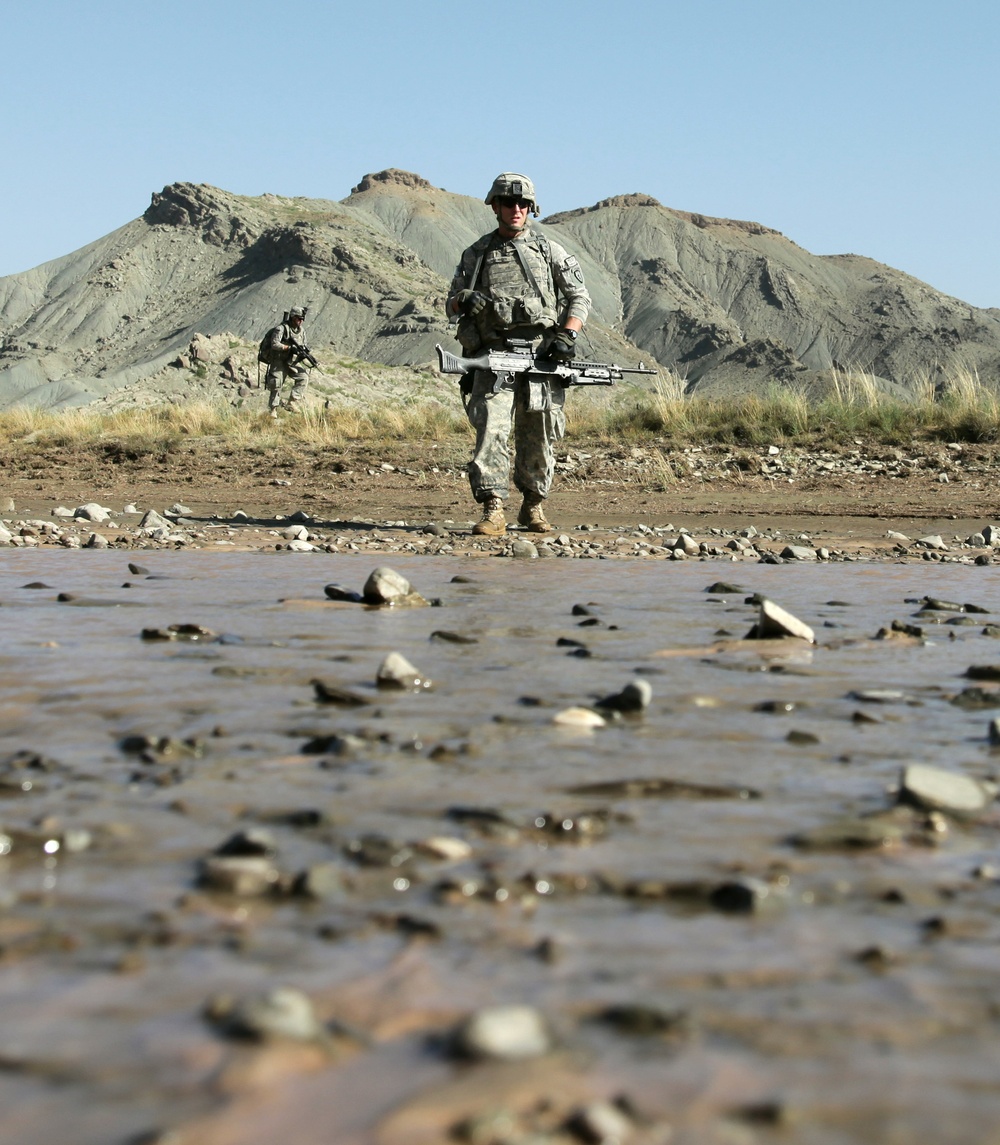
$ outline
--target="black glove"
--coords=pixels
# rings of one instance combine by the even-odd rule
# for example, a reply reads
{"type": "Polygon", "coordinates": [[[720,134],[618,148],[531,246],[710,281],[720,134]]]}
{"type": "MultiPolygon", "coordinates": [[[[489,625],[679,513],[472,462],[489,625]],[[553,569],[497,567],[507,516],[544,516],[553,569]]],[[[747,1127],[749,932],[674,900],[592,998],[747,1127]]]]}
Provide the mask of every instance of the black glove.
{"type": "Polygon", "coordinates": [[[561,362],[571,361],[576,355],[575,339],[571,332],[565,329],[560,329],[545,350],[540,356],[546,359],[561,362]]]}
{"type": "Polygon", "coordinates": [[[459,312],[470,317],[474,317],[482,312],[490,300],[480,292],[469,289],[463,289],[456,294],[455,299],[459,312]]]}

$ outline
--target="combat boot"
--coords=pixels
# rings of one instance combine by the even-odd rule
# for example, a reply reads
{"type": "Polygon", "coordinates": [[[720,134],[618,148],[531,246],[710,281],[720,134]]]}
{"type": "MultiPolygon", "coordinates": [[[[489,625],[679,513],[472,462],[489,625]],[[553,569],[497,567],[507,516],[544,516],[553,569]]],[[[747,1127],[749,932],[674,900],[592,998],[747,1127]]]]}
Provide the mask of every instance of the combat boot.
{"type": "Polygon", "coordinates": [[[506,523],[503,510],[503,502],[498,496],[490,496],[483,503],[483,512],[481,520],[474,525],[472,532],[477,535],[494,536],[503,536],[506,531],[506,523]]]}
{"type": "Polygon", "coordinates": [[[518,516],[518,523],[534,533],[547,533],[553,531],[553,527],[545,517],[542,505],[543,498],[535,494],[525,494],[518,516]]]}

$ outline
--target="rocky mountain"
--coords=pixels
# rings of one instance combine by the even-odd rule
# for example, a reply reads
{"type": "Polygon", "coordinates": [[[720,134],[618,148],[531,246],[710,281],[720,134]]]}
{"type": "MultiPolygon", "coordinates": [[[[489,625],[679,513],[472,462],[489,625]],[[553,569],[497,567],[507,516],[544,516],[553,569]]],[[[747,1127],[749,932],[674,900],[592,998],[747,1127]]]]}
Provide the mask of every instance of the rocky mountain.
{"type": "MultiPolygon", "coordinates": [[[[74,406],[148,388],[184,400],[193,374],[183,355],[195,334],[225,336],[229,345],[250,348],[290,305],[309,305],[308,333],[313,349],[371,363],[428,366],[436,342],[451,338],[442,305],[460,250],[493,225],[492,213],[480,201],[436,188],[417,175],[392,169],[366,176],[343,201],[238,196],[209,186],[176,183],[155,194],[143,216],[72,254],[0,281],[0,405],[74,406]]],[[[988,384],[1000,385],[1000,311],[976,309],[890,267],[854,255],[814,256],[769,227],[675,211],[644,195],[625,195],[542,220],[542,228],[580,257],[595,304],[585,355],[628,362],[653,360],[676,371],[694,393],[758,388],[775,382],[817,387],[829,382],[834,370],[867,372],[885,388],[907,389],[973,372],[988,384]]]]}

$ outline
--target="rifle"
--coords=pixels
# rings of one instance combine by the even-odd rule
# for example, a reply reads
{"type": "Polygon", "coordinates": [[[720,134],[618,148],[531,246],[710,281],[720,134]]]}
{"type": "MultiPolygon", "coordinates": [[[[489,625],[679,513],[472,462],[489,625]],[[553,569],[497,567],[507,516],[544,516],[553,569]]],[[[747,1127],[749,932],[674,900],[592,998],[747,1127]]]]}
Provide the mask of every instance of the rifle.
{"type": "Polygon", "coordinates": [[[319,364],[317,360],[307,347],[295,344],[293,344],[289,359],[289,364],[294,365],[303,360],[307,362],[314,368],[319,368],[319,364]]]}
{"type": "Polygon", "coordinates": [[[475,358],[466,358],[447,351],[440,344],[436,345],[440,371],[445,374],[465,375],[475,370],[492,371],[496,376],[493,393],[511,387],[517,375],[527,375],[530,380],[540,381],[552,379],[565,386],[580,385],[612,385],[627,373],[656,376],[658,371],[641,364],[637,367],[586,361],[559,362],[536,357],[529,341],[511,338],[506,350],[494,350],[475,358]]]}

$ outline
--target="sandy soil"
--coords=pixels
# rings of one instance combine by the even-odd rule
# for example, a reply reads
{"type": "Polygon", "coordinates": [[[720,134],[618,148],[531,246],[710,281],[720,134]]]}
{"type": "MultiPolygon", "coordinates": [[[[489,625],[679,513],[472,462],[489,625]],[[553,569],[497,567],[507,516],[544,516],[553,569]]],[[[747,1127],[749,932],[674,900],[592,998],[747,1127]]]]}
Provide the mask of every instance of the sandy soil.
{"type": "MultiPolygon", "coordinates": [[[[939,533],[948,542],[969,537],[996,519],[996,448],[944,446],[830,451],[706,448],[701,450],[622,446],[570,438],[565,444],[547,512],[560,531],[591,523],[606,528],[637,525],[685,527],[699,539],[712,529],[735,530],[752,524],[790,538],[803,533],[829,549],[892,554],[895,542],[885,536],[890,529],[914,539],[939,533]]],[[[18,443],[2,451],[5,475],[0,495],[15,502],[5,519],[48,518],[56,504],[72,508],[93,500],[118,512],[126,502],[161,512],[178,502],[191,509],[191,517],[229,519],[239,510],[262,522],[305,511],[317,523],[363,521],[407,523],[453,522],[459,549],[477,515],[464,472],[468,443],[458,440],[435,443],[358,443],[334,450],[308,449],[294,444],[241,450],[216,440],[198,440],[167,452],[138,454],[113,441],[70,448],[18,443]]],[[[247,548],[273,543],[273,537],[244,537],[247,548]]]]}

